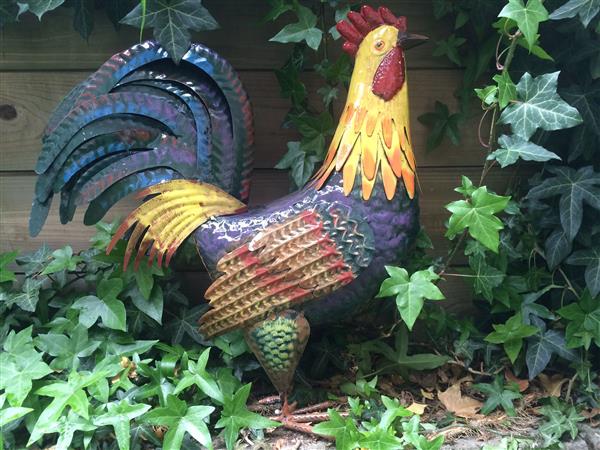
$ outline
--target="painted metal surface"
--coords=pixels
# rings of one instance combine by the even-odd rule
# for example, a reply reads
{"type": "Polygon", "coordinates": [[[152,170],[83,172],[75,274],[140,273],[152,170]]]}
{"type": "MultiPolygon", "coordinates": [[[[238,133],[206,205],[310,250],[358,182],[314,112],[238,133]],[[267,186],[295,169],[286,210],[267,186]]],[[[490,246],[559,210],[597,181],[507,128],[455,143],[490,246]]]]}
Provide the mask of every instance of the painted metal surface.
{"type": "Polygon", "coordinates": [[[31,234],[40,230],[53,195],[61,192],[61,220],[70,221],[77,205],[90,202],[85,222],[96,222],[120,197],[144,187],[138,196],[148,199],[127,217],[109,245],[109,250],[131,229],[124,264],[135,254],[136,266],[145,256],[167,265],[180,244],[191,234],[214,282],[205,294],[211,307],[201,320],[201,330],[208,338],[242,328],[250,346],[280,392],[288,393],[292,378],[312,325],[331,323],[352,313],[360,304],[374,296],[385,275],[385,265],[394,263],[410,251],[419,229],[419,206],[415,185],[416,165],[412,147],[404,50],[425,38],[407,33],[406,18],[394,16],[387,8],[362,7],[337,25],[345,40],[344,50],[357,58],[346,104],[322,167],[304,188],[267,205],[249,209],[238,199],[247,200],[251,162],[252,118],[247,97],[232,67],[210,49],[194,44],[179,67],[169,63],[166,52],[153,42],[142,43],[112,58],[64,99],[50,119],[36,171],[40,174],[31,216],[31,234]]]}

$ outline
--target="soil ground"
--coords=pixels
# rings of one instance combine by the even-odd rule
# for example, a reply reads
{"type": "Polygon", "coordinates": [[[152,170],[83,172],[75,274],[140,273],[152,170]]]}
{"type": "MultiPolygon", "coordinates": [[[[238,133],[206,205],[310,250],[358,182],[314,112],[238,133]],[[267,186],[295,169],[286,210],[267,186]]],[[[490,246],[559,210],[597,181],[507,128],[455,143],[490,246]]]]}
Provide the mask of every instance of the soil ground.
{"type": "MultiPolygon", "coordinates": [[[[264,440],[253,441],[248,436],[238,449],[251,450],[324,450],[335,449],[335,445],[331,442],[303,434],[285,430],[277,430],[266,435],[264,440]]],[[[486,435],[452,438],[443,446],[441,450],[479,450],[485,445],[499,445],[503,437],[509,437],[510,433],[494,436],[487,432],[486,435]]],[[[579,428],[579,436],[574,440],[564,442],[564,450],[600,450],[600,428],[593,428],[586,424],[582,424],[579,428]]],[[[535,438],[536,430],[532,428],[525,433],[520,429],[518,436],[535,438]]]]}

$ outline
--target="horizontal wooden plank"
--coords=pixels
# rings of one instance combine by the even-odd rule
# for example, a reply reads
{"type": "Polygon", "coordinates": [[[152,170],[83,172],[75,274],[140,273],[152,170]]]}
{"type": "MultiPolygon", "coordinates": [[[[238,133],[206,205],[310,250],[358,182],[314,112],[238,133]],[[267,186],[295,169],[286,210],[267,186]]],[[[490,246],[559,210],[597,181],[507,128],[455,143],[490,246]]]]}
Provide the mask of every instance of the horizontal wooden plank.
{"type": "MultiPolygon", "coordinates": [[[[45,15],[40,23],[33,14],[25,14],[19,22],[7,25],[0,36],[0,70],[35,70],[95,69],[112,55],[134,44],[139,42],[139,29],[123,25],[117,32],[101,10],[96,12],[94,30],[88,42],[79,36],[72,26],[72,10],[60,8],[45,15]]],[[[262,23],[262,19],[269,10],[268,2],[261,0],[205,0],[204,4],[220,23],[222,29],[193,34],[193,41],[202,43],[216,50],[226,58],[239,70],[279,68],[285,61],[291,50],[291,46],[269,41],[283,26],[293,20],[291,13],[285,14],[274,23],[262,23]]],[[[426,34],[437,40],[446,34],[445,27],[433,19],[431,0],[386,0],[369,2],[374,6],[385,4],[398,14],[402,14],[408,17],[411,31],[426,34]]],[[[433,46],[429,45],[411,50],[411,60],[414,67],[449,67],[448,59],[431,56],[433,46]]],[[[333,54],[339,52],[340,42],[332,42],[330,46],[333,54]]],[[[152,32],[148,29],[143,35],[151,39],[152,32]]],[[[304,2],[310,5],[318,2],[304,2]]]]}
{"type": "MultiPolygon", "coordinates": [[[[41,135],[51,112],[66,93],[76,84],[87,76],[89,72],[0,72],[0,128],[1,132],[0,145],[1,170],[32,170],[39,152],[41,135]]],[[[420,115],[433,109],[436,99],[454,106],[456,101],[452,93],[459,84],[463,73],[458,70],[416,70],[410,70],[410,92],[413,137],[418,165],[425,167],[476,165],[481,164],[483,156],[476,134],[477,118],[473,118],[462,127],[463,136],[461,146],[453,146],[448,142],[434,151],[428,153],[425,148],[428,130],[415,119],[420,115]]],[[[290,106],[289,101],[281,97],[276,78],[271,71],[253,71],[240,73],[253,105],[256,131],[255,168],[272,168],[286,151],[286,142],[299,138],[294,131],[280,128],[290,106]]],[[[304,77],[313,105],[321,106],[316,91],[321,81],[316,73],[306,73],[304,77]]]]}
{"type": "MultiPolygon", "coordinates": [[[[9,174],[5,173],[0,176],[0,247],[2,251],[35,249],[45,242],[54,248],[68,244],[78,250],[88,247],[90,238],[94,233],[93,227],[82,226],[82,211],[78,211],[73,222],[65,226],[60,224],[57,212],[57,202],[54,203],[42,233],[36,238],[29,238],[27,225],[35,180],[35,174],[9,174]]],[[[421,213],[421,222],[431,236],[435,246],[437,255],[445,254],[448,242],[443,238],[445,228],[444,223],[449,215],[443,206],[461,196],[452,190],[460,183],[460,175],[463,174],[477,180],[480,172],[478,168],[466,168],[459,171],[452,169],[424,168],[419,173],[419,179],[422,190],[420,197],[421,213]]],[[[251,196],[251,205],[265,204],[274,199],[284,196],[288,191],[288,176],[286,172],[274,170],[259,170],[254,172],[251,196]]],[[[511,171],[491,171],[487,184],[498,192],[502,192],[511,180],[511,171]]],[[[124,216],[131,211],[136,202],[129,198],[118,203],[107,216],[106,220],[124,216]]]]}

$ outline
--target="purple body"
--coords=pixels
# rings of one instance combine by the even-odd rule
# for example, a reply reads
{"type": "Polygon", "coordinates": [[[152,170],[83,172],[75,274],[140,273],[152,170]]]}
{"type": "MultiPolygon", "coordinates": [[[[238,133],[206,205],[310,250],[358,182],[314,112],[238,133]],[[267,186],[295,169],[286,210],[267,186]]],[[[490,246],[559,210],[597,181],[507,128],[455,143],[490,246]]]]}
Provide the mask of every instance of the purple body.
{"type": "Polygon", "coordinates": [[[280,223],[302,211],[316,208],[324,204],[336,204],[345,206],[365,229],[370,230],[371,246],[375,249],[368,265],[355,272],[357,276],[350,284],[325,297],[303,304],[302,308],[311,324],[317,325],[334,321],[340,317],[351,313],[360,303],[371,299],[377,292],[380,284],[386,276],[384,266],[395,263],[409,251],[413,244],[419,229],[419,211],[417,199],[409,200],[402,183],[398,183],[398,189],[392,201],[386,199],[380,182],[377,183],[372,196],[368,201],[363,201],[357,188],[348,197],[343,194],[341,176],[335,172],[319,192],[310,184],[304,188],[275,201],[265,206],[253,208],[246,213],[215,218],[202,225],[195,233],[196,244],[207,269],[213,278],[219,275],[215,268],[218,261],[224,254],[238,247],[269,225],[280,223]]]}

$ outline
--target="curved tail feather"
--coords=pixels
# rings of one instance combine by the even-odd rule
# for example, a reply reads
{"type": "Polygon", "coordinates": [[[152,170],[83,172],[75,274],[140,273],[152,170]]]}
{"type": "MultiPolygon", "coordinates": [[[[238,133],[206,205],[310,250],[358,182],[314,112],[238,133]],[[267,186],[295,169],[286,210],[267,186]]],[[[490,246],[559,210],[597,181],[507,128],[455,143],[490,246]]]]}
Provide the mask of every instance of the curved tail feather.
{"type": "Polygon", "coordinates": [[[147,187],[138,193],[136,197],[141,198],[153,195],[126,218],[117,231],[106,250],[107,255],[132,226],[133,232],[129,238],[125,254],[124,265],[125,271],[133,253],[137,249],[134,265],[136,269],[146,252],[150,251],[149,263],[156,257],[160,267],[164,263],[168,265],[172,256],[181,243],[198,227],[214,216],[235,213],[245,209],[245,204],[212,185],[200,182],[185,180],[175,180],[147,187]]]}
{"type": "Polygon", "coordinates": [[[253,142],[252,116],[248,98],[235,71],[224,59],[202,45],[193,44],[179,65],[175,65],[161,46],[153,41],[147,41],[115,55],[69,93],[52,113],[43,138],[43,147],[35,169],[39,174],[30,220],[30,235],[38,234],[46,219],[54,194],[61,192],[60,218],[63,223],[72,220],[76,207],[84,203],[90,203],[85,215],[85,223],[90,224],[100,219],[114,203],[137,189],[175,179],[186,178],[214,184],[236,198],[247,201],[252,158],[250,147],[253,142]]]}

